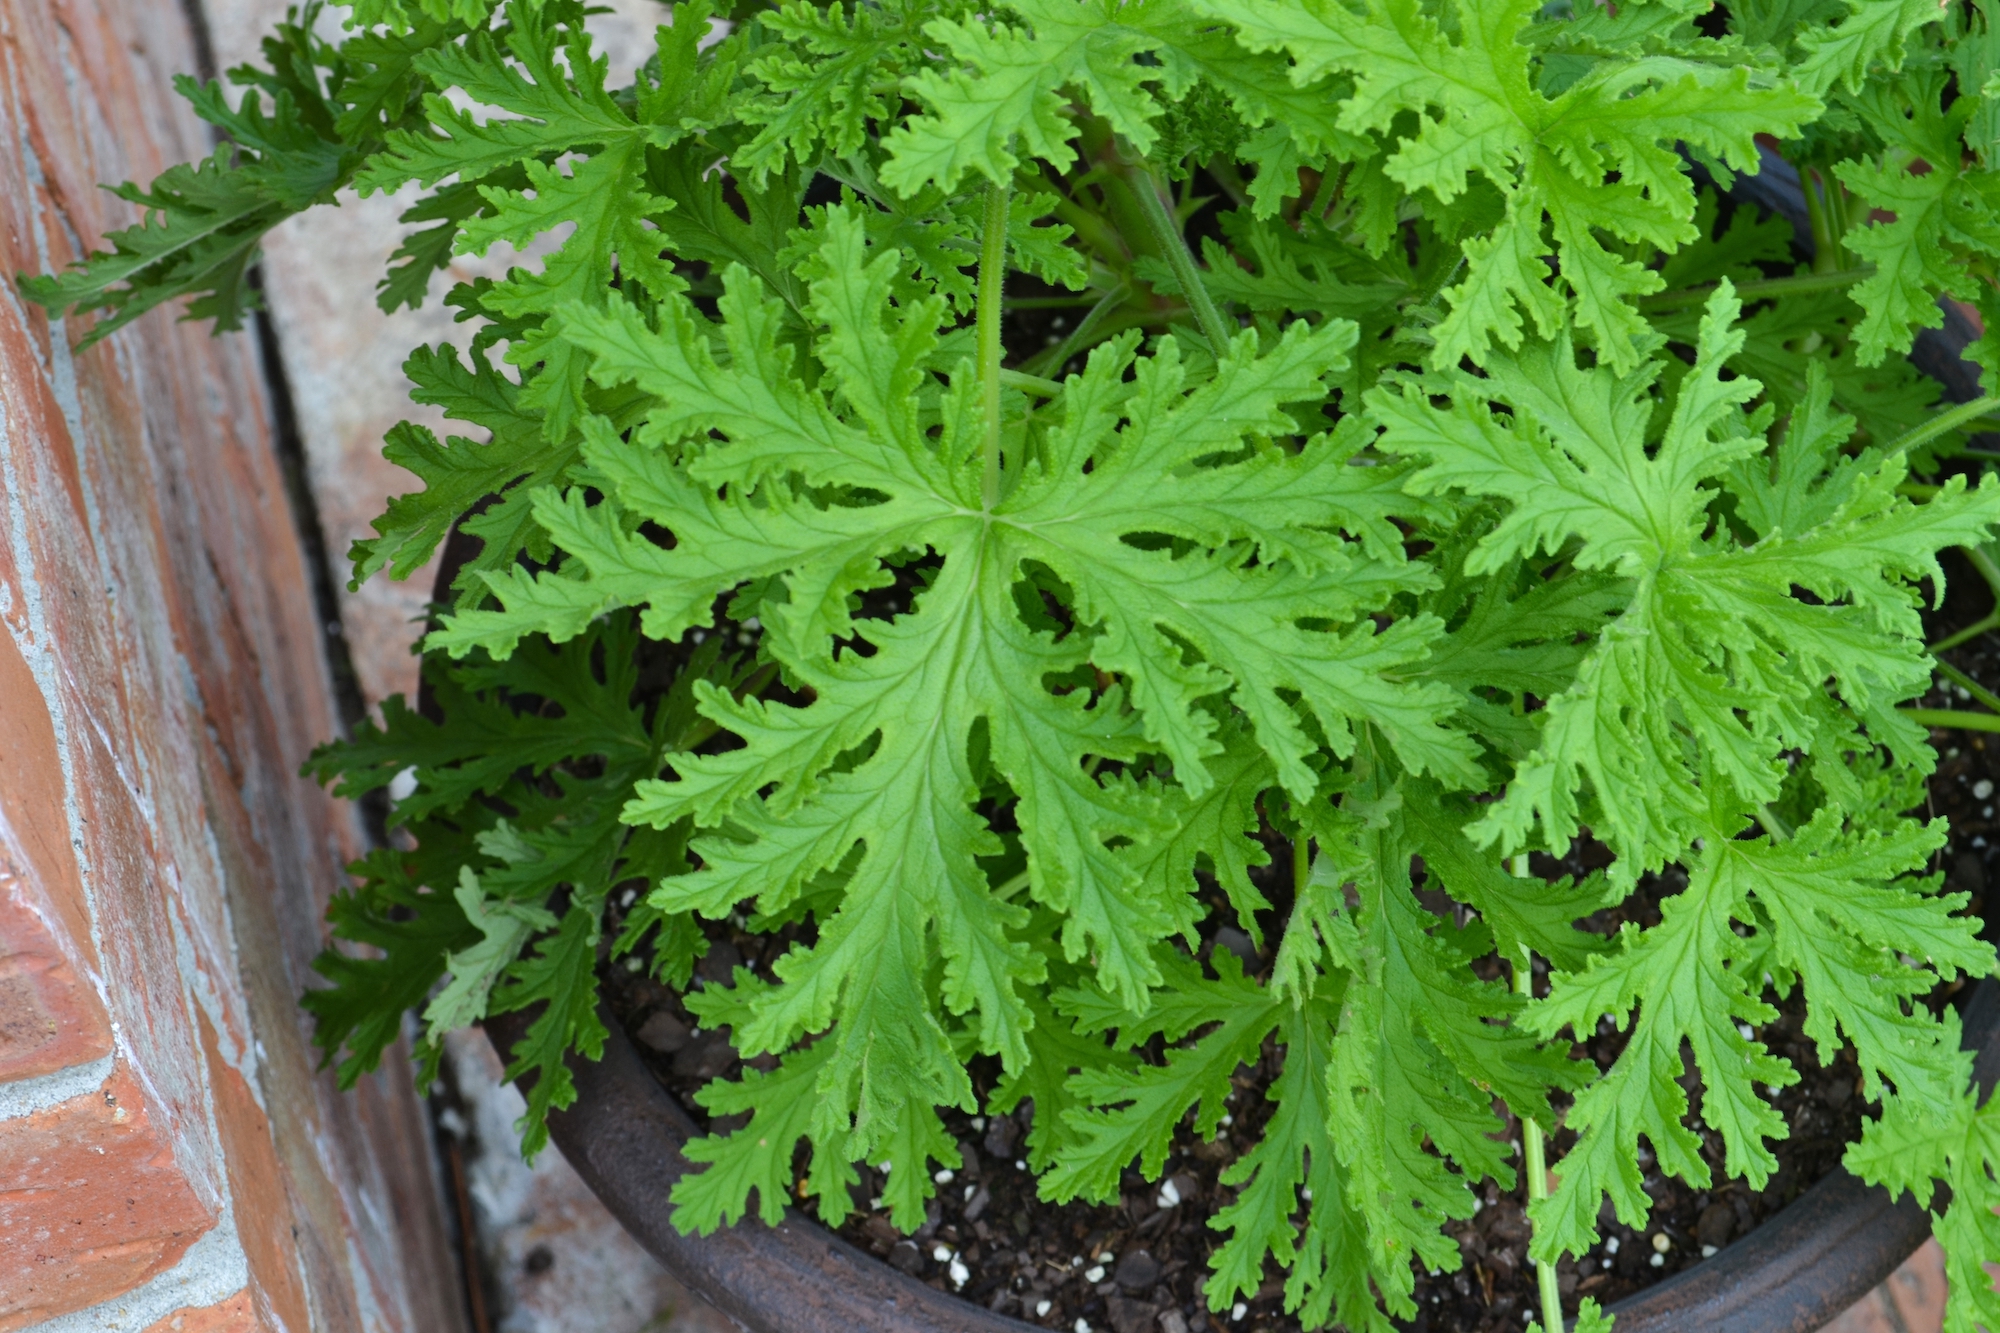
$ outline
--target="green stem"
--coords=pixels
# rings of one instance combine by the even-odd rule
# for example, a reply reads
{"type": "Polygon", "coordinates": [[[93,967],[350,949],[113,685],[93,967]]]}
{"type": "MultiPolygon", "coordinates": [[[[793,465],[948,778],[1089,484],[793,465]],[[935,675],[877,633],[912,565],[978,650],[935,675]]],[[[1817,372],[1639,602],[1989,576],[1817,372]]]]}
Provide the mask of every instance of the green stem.
{"type": "Polygon", "coordinates": [[[1845,246],[1845,237],[1851,227],[1845,187],[1831,170],[1821,170],[1821,180],[1827,196],[1829,226],[1837,267],[1847,267],[1850,258],[1845,246]]]}
{"type": "Polygon", "coordinates": [[[1756,808],[1758,821],[1774,842],[1788,841],[1792,836],[1794,831],[1791,826],[1766,803],[1759,803],[1756,808]]]}
{"type": "Polygon", "coordinates": [[[1128,284],[1121,282],[1104,294],[1083,318],[1072,329],[1058,346],[1037,354],[1024,365],[1023,370],[1034,373],[1045,371],[1059,373],[1070,358],[1085,346],[1111,313],[1130,299],[1131,290],[1128,284]]]}
{"type": "Polygon", "coordinates": [[[1210,175],[1229,198],[1236,209],[1246,211],[1253,207],[1242,175],[1234,163],[1225,155],[1220,155],[1207,163],[1207,169],[1210,175]]]}
{"type": "Polygon", "coordinates": [[[1817,273],[1830,273],[1837,268],[1838,246],[1832,232],[1826,206],[1818,192],[1816,174],[1810,166],[1800,166],[1799,172],[1810,230],[1814,243],[1813,271],[1817,273]]]}
{"type": "Polygon", "coordinates": [[[1103,261],[1122,274],[1129,268],[1132,256],[1115,228],[1098,215],[1065,194],[1057,192],[1051,211],[1054,216],[1071,227],[1081,241],[1103,261]]]}
{"type": "Polygon", "coordinates": [[[1926,651],[1934,654],[1946,651],[1995,628],[2000,628],[2000,610],[1996,610],[1980,620],[1931,645],[1927,645],[1926,651]]]}
{"type": "MultiPolygon", "coordinates": [[[[1788,277],[1737,283],[1733,288],[1742,300],[1750,300],[1844,288],[1859,282],[1875,272],[1872,266],[1823,273],[1816,272],[1788,277]]],[[[1665,309],[1705,302],[1717,287],[1712,285],[1656,293],[1639,298],[1638,303],[1643,309],[1665,309]]]]}
{"type": "Polygon", "coordinates": [[[2000,714],[2000,697],[1951,664],[1938,660],[1934,665],[1936,671],[1962,688],[1973,698],[2000,714]]]}
{"type": "Polygon", "coordinates": [[[1898,452],[1913,449],[1991,412],[2000,407],[2000,395],[1989,395],[1967,403],[1961,404],[1937,416],[1891,441],[1885,448],[1890,452],[1898,452]]]}
{"type": "MultiPolygon", "coordinates": [[[[1530,1204],[1546,1199],[1550,1194],[1543,1129],[1536,1121],[1523,1117],[1521,1121],[1527,1191],[1530,1204]]],[[[1557,1274],[1553,1263],[1537,1260],[1536,1267],[1541,1309],[1541,1323],[1544,1333],[1561,1333],[1565,1329],[1557,1274]]],[[[1532,999],[1532,953],[1523,946],[1522,956],[1513,969],[1515,992],[1525,998],[1532,999]]],[[[1510,859],[1509,868],[1513,876],[1526,878],[1530,873],[1529,858],[1525,852],[1510,859]]]]}
{"type": "Polygon", "coordinates": [[[999,371],[999,381],[1002,385],[1017,388],[1044,398],[1052,398],[1062,393],[1065,388],[1061,383],[1038,376],[1004,368],[999,371]]]}
{"type": "Polygon", "coordinates": [[[993,184],[988,190],[980,264],[977,318],[976,323],[984,424],[982,498],[985,509],[991,511],[999,502],[1001,490],[1001,415],[1002,355],[1001,331],[1010,187],[1005,182],[993,184]]]}
{"type": "Polygon", "coordinates": [[[1142,159],[1138,164],[1120,163],[1120,170],[1175,277],[1218,361],[1227,353],[1232,331],[1207,291],[1198,266],[1180,226],[1169,207],[1159,181],[1142,159]]]}
{"type": "MultiPolygon", "coordinates": [[[[669,747],[682,752],[692,751],[714,736],[721,728],[721,724],[697,715],[685,731],[669,747]]],[[[777,677],[779,668],[776,663],[767,663],[760,667],[733,692],[738,703],[747,698],[760,696],[777,677]]]]}
{"type": "Polygon", "coordinates": [[[1898,714],[1920,725],[1932,728],[1966,730],[2000,733],[2000,715],[1988,713],[1976,713],[1952,710],[1903,708],[1897,710],[1898,714]]]}
{"type": "Polygon", "coordinates": [[[1079,308],[1091,305],[1098,299],[1087,295],[1076,297],[1053,297],[1009,298],[1004,303],[1007,310],[1034,310],[1079,308]]]}
{"type": "MultiPolygon", "coordinates": [[[[1986,581],[1997,602],[2000,602],[2000,563],[1997,563],[1991,550],[1986,544],[1962,548],[1975,568],[1986,581]]],[[[1996,614],[2000,614],[2000,608],[1996,608],[1996,614]]]]}

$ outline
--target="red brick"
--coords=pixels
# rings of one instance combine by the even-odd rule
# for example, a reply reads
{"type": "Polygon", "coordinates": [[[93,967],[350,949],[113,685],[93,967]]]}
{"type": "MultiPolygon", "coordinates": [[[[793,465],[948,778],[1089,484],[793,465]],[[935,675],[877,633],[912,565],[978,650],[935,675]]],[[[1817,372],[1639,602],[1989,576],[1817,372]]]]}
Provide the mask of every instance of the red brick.
{"type": "Polygon", "coordinates": [[[0,1083],[43,1075],[104,1057],[111,1050],[108,1023],[94,995],[80,980],[42,921],[30,908],[0,853],[0,1083]]]}
{"type": "MultiPolygon", "coordinates": [[[[204,1051],[209,1061],[211,1084],[216,1094],[215,1109],[226,1162],[238,1233],[243,1245],[260,1307],[272,1313],[275,1327],[304,1331],[314,1325],[301,1283],[298,1251],[294,1238],[294,1214],[268,1120],[240,1072],[221,1059],[214,1030],[204,1017],[200,1024],[204,1051]]],[[[212,1327],[235,1329],[236,1324],[217,1324],[212,1327]]],[[[206,1330],[212,1325],[195,1323],[194,1328],[206,1330]]]]}
{"type": "MultiPolygon", "coordinates": [[[[68,961],[88,969],[96,966],[89,940],[87,908],[77,864],[66,835],[61,764],[53,724],[40,691],[12,633],[0,632],[0,876],[10,881],[2,886],[26,910],[42,917],[42,928],[68,961]]],[[[4,544],[0,544],[0,580],[8,583],[10,613],[18,614],[25,600],[4,544]]],[[[0,925],[0,953],[35,950],[21,943],[9,945],[10,931],[0,925]]],[[[7,1071],[5,1052],[0,1050],[0,1082],[27,1075],[7,1071]]],[[[102,1010],[93,996],[82,1004],[102,1021],[102,1010]]],[[[14,407],[0,392],[0,413],[14,407]]]]}
{"type": "Polygon", "coordinates": [[[167,1135],[157,1126],[134,1079],[122,1067],[98,1090],[32,1115],[0,1122],[0,1255],[0,1333],[4,1333],[108,1299],[171,1267],[217,1219],[201,1205],[176,1163],[167,1135]]]}
{"type": "Polygon", "coordinates": [[[249,1292],[243,1291],[218,1304],[204,1307],[184,1307],[148,1326],[144,1333],[258,1333],[268,1326],[258,1319],[249,1292]]]}
{"type": "Polygon", "coordinates": [[[94,991],[79,975],[73,959],[89,956],[87,933],[81,940],[83,902],[73,857],[61,836],[60,772],[50,720],[32,677],[10,634],[0,632],[0,1083],[35,1077],[102,1058],[112,1049],[108,1020],[94,991]]]}

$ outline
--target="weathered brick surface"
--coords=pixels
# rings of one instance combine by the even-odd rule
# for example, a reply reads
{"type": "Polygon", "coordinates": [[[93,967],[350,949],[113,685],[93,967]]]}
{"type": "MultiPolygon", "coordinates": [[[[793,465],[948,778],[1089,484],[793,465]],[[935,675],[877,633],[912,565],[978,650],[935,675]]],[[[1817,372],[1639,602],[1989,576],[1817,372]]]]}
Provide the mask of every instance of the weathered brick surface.
{"type": "MultiPolygon", "coordinates": [[[[301,759],[338,728],[306,568],[271,441],[269,405],[253,343],[154,313],[85,353],[69,352],[79,328],[54,327],[0,283],[0,864],[0,1332],[50,1317],[56,1329],[216,1328],[450,1330],[462,1327],[457,1278],[442,1236],[425,1120],[400,1063],[344,1095],[320,1072],[297,1001],[322,938],[322,910],[361,839],[352,814],[296,775],[301,759]]],[[[169,0],[0,0],[0,274],[56,269],[135,217],[98,182],[140,179],[208,151],[207,132],[170,91],[171,75],[195,68],[184,7],[169,0]]]]}
{"type": "Polygon", "coordinates": [[[249,1293],[242,1292],[218,1304],[204,1307],[182,1307],[147,1327],[144,1333],[250,1333],[270,1325],[260,1322],[249,1293]]]}
{"type": "Polygon", "coordinates": [[[28,1327],[54,1314],[95,1304],[136,1286],[172,1266],[217,1219],[194,1192],[179,1166],[164,1126],[156,1122],[130,1072],[121,1068],[103,1087],[34,1114],[0,1122],[0,1256],[0,1333],[28,1327]]]}

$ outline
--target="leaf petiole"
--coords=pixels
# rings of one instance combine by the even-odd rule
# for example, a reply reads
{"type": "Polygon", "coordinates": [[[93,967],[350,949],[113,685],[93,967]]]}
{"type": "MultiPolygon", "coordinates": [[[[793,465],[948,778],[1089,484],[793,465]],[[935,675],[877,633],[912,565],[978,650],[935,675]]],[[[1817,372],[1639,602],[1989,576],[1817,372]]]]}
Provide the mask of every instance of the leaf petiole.
{"type": "MultiPolygon", "coordinates": [[[[1744,301],[1847,288],[1874,274],[1872,266],[1823,273],[1813,273],[1734,284],[1737,295],[1744,301]]],[[[1703,303],[1714,293],[1714,285],[1654,293],[1638,298],[1638,305],[1647,310],[1662,310],[1703,303]]]]}
{"type": "Polygon", "coordinates": [[[1943,709],[1905,709],[1897,709],[1898,714],[1926,727],[1991,732],[2000,733],[2000,715],[1943,709]]]}
{"type": "Polygon", "coordinates": [[[999,502],[1001,486],[1001,423],[1002,351],[1001,330],[1010,188],[1007,182],[996,182],[989,188],[984,219],[978,293],[977,336],[983,419],[983,458],[982,501],[989,512],[999,502]]]}
{"type": "Polygon", "coordinates": [[[1143,159],[1133,164],[1120,159],[1118,169],[1139,207],[1218,361],[1227,353],[1232,331],[1211,297],[1181,227],[1168,206],[1160,181],[1143,159]]]}
{"type": "Polygon", "coordinates": [[[1937,673],[1946,677],[1979,702],[2000,714],[2000,697],[1949,663],[1938,661],[1933,664],[1937,673]]]}
{"type": "MultiPolygon", "coordinates": [[[[1961,404],[1906,432],[1885,446],[1885,450],[1892,453],[1911,450],[2000,408],[2000,395],[1987,395],[1971,402],[1961,404]]],[[[1929,487],[1929,493],[1935,493],[1936,487],[1929,487]]]]}
{"type": "MultiPolygon", "coordinates": [[[[1528,1197],[1531,1205],[1548,1197],[1550,1192],[1543,1128],[1535,1121],[1522,1116],[1523,1155],[1528,1197]]],[[[1564,1326],[1558,1277],[1553,1263],[1536,1259],[1537,1282],[1541,1308],[1541,1326],[1546,1330],[1562,1330],[1564,1326]]],[[[1532,954],[1523,946],[1521,959],[1513,966],[1514,988],[1517,994],[1532,1001],[1532,954]]],[[[1515,877],[1527,877],[1530,872],[1528,855],[1524,852],[1509,859],[1508,869],[1515,877]]]]}
{"type": "Polygon", "coordinates": [[[998,380],[1001,385],[1016,388],[1043,398],[1054,398],[1065,390],[1061,383],[1043,377],[1003,368],[998,373],[998,380]]]}

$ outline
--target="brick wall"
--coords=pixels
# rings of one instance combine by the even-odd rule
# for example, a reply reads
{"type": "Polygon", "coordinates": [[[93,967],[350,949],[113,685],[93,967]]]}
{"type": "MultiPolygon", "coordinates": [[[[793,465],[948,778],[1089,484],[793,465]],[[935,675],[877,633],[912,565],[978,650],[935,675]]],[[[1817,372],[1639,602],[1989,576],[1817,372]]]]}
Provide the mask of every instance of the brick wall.
{"type": "MultiPolygon", "coordinates": [[[[361,839],[354,816],[295,775],[307,750],[338,727],[307,568],[285,493],[255,343],[154,313],[101,345],[72,356],[75,329],[53,328],[6,283],[0,298],[0,870],[0,1330],[456,1330],[462,1326],[456,1269],[443,1237],[425,1117],[400,1066],[343,1095],[320,1073],[296,1001],[321,938],[320,911],[361,839]]],[[[209,139],[168,85],[196,62],[183,8],[171,0],[0,0],[0,272],[54,270],[133,217],[98,187],[206,153],[209,139]]]]}

